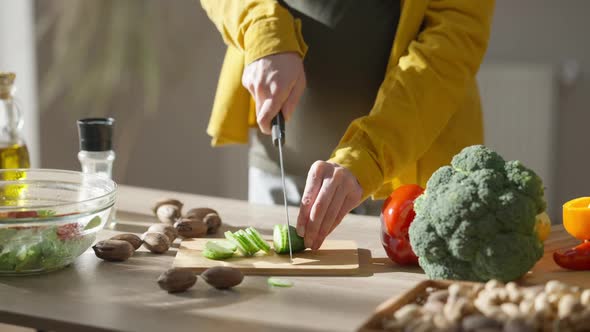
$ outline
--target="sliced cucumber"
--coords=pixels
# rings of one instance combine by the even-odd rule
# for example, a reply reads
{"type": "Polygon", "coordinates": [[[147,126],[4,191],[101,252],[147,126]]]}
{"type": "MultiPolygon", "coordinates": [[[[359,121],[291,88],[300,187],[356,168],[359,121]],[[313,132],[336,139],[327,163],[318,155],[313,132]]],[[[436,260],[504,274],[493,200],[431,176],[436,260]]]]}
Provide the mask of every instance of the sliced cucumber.
{"type": "Polygon", "coordinates": [[[212,242],[216,243],[216,244],[234,252],[237,250],[237,246],[235,245],[231,242],[227,240],[223,240],[219,239],[220,240],[213,240],[212,242]]]}
{"type": "Polygon", "coordinates": [[[243,230],[241,229],[234,233],[234,236],[239,237],[247,244],[247,248],[250,253],[250,255],[253,255],[260,250],[260,249],[253,240],[250,239],[250,236],[243,230]]]}
{"type": "Polygon", "coordinates": [[[215,260],[224,260],[232,257],[233,256],[233,252],[229,253],[229,254],[216,251],[206,248],[202,251],[202,255],[207,258],[215,260]]]}
{"type": "Polygon", "coordinates": [[[247,247],[247,243],[243,243],[245,242],[230,231],[226,231],[224,234],[227,240],[231,243],[235,245],[240,253],[245,256],[251,256],[250,252],[247,247]]]}
{"type": "Polygon", "coordinates": [[[274,277],[270,277],[267,279],[267,283],[272,286],[279,287],[291,287],[295,284],[292,281],[284,279],[282,279],[274,277]]]}
{"type": "MultiPolygon", "coordinates": [[[[273,233],[273,242],[274,250],[279,254],[284,254],[289,253],[289,242],[286,225],[279,224],[274,226],[273,233]]],[[[291,226],[289,230],[291,237],[292,252],[294,253],[299,252],[305,250],[304,239],[298,235],[295,227],[291,226]]]]}
{"type": "Polygon", "coordinates": [[[257,246],[259,248],[265,252],[268,253],[270,252],[271,248],[268,243],[264,240],[260,234],[255,228],[251,227],[250,227],[245,230],[249,237],[257,246]]]}
{"type": "MultiPolygon", "coordinates": [[[[282,232],[282,225],[275,225],[273,229],[273,245],[275,252],[279,254],[284,253],[283,251],[285,247],[285,242],[289,240],[287,239],[283,239],[282,232]]],[[[287,250],[288,252],[288,248],[287,246],[287,250]]]]}
{"type": "Polygon", "coordinates": [[[209,241],[205,244],[205,248],[202,253],[202,255],[210,259],[218,260],[222,260],[227,259],[232,257],[236,248],[238,247],[227,241],[219,240],[221,241],[209,241]]]}

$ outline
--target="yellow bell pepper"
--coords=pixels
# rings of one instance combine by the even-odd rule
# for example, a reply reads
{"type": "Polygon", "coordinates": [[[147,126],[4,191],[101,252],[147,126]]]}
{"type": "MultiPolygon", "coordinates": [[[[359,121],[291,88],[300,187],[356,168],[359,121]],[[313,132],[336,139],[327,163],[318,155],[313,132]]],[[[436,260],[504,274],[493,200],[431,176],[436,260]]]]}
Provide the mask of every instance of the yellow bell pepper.
{"type": "Polygon", "coordinates": [[[590,240],[590,197],[580,197],[566,202],[563,206],[563,224],[567,232],[574,237],[580,240],[590,240]]]}

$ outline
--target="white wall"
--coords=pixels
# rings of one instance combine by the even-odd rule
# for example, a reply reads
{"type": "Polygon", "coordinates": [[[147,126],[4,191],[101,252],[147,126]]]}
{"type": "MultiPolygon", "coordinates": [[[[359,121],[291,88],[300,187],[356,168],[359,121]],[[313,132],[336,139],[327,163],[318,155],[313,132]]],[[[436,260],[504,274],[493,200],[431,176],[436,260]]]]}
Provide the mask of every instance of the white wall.
{"type": "Polygon", "coordinates": [[[24,117],[25,124],[24,129],[24,137],[29,149],[32,167],[39,166],[40,157],[39,148],[39,136],[37,94],[37,84],[36,57],[32,0],[0,0],[0,71],[17,73],[16,84],[17,88],[16,97],[24,117]]]}
{"type": "MultiPolygon", "coordinates": [[[[107,112],[116,117],[115,132],[116,136],[115,147],[118,157],[114,165],[115,180],[124,184],[243,199],[247,198],[247,163],[245,146],[236,146],[214,149],[210,147],[210,138],[205,132],[211,110],[218,77],[225,50],[221,37],[196,0],[175,0],[165,7],[166,24],[162,26],[161,38],[167,38],[167,48],[162,50],[162,87],[158,113],[151,117],[136,117],[132,119],[128,116],[142,107],[141,93],[129,87],[122,87],[122,96],[113,102],[107,112]],[[124,156],[120,149],[126,133],[130,131],[131,122],[138,123],[141,128],[133,149],[128,152],[129,163],[124,175],[119,162],[124,156]]],[[[70,109],[58,103],[53,107],[41,112],[43,127],[41,131],[42,142],[47,142],[42,151],[43,167],[78,170],[80,166],[76,156],[78,149],[78,138],[76,121],[83,110],[70,109]]],[[[51,45],[40,44],[39,74],[43,76],[47,67],[47,60],[51,45]]]]}
{"type": "MultiPolygon", "coordinates": [[[[588,77],[590,65],[590,46],[588,34],[590,30],[590,21],[587,16],[590,11],[590,1],[584,0],[556,1],[546,0],[497,0],[494,22],[486,62],[523,62],[553,65],[558,69],[565,60],[575,60],[580,64],[581,76],[572,87],[562,87],[559,92],[556,111],[557,131],[554,136],[557,140],[554,145],[553,157],[556,163],[555,174],[556,181],[553,189],[556,200],[550,208],[553,216],[560,216],[562,203],[572,197],[590,195],[590,135],[588,128],[590,121],[590,81],[588,77]]],[[[533,130],[529,135],[536,135],[533,130]]]]}

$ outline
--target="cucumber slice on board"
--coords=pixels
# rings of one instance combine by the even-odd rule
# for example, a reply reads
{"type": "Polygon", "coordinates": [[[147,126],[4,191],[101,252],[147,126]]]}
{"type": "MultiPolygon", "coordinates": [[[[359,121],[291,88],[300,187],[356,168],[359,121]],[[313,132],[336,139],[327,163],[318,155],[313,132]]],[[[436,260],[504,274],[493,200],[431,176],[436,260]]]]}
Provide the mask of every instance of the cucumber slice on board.
{"type": "MultiPolygon", "coordinates": [[[[289,253],[289,241],[287,231],[287,225],[279,224],[274,226],[273,233],[273,244],[275,252],[279,254],[285,254],[289,253]]],[[[292,252],[294,253],[304,251],[305,247],[303,238],[298,235],[295,227],[291,226],[289,229],[291,237],[292,252]]]]}
{"type": "MultiPolygon", "coordinates": [[[[229,247],[228,247],[217,241],[208,241],[205,245],[205,249],[225,255],[233,255],[233,254],[235,250],[233,250],[229,247]]],[[[231,245],[234,247],[236,246],[231,245]]]]}
{"type": "Polygon", "coordinates": [[[216,260],[224,260],[232,257],[233,256],[233,252],[229,253],[231,254],[217,252],[206,248],[201,252],[203,256],[209,259],[216,260]]]}
{"type": "Polygon", "coordinates": [[[250,255],[253,255],[260,250],[254,241],[251,240],[249,236],[244,230],[241,229],[234,233],[234,237],[235,236],[241,239],[246,245],[247,250],[249,251],[250,255]]]}
{"type": "Polygon", "coordinates": [[[250,227],[245,230],[245,231],[248,235],[251,241],[252,240],[257,246],[257,247],[264,251],[264,252],[269,253],[271,249],[270,245],[264,240],[260,234],[255,228],[251,227],[250,227]]]}
{"type": "Polygon", "coordinates": [[[223,240],[219,239],[220,240],[213,240],[210,242],[216,243],[216,244],[234,252],[237,250],[237,246],[235,245],[231,242],[227,240],[223,240]]]}
{"type": "Polygon", "coordinates": [[[248,244],[244,243],[243,239],[240,238],[234,234],[230,231],[226,231],[224,234],[227,240],[229,241],[237,247],[237,249],[242,255],[247,256],[251,256],[250,252],[248,249],[248,244]]]}
{"type": "Polygon", "coordinates": [[[286,279],[284,279],[273,277],[269,277],[267,280],[268,285],[278,287],[291,287],[295,284],[291,281],[286,279]]]}

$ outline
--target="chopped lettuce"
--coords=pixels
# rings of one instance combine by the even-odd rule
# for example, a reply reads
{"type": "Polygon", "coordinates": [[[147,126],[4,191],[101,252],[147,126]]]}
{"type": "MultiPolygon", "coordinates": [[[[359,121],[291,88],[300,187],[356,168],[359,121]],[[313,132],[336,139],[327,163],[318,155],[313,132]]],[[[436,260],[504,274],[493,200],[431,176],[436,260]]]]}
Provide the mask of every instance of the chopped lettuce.
{"type": "MultiPolygon", "coordinates": [[[[69,264],[77,257],[85,251],[95,240],[95,234],[85,234],[81,232],[74,234],[68,233],[68,237],[64,237],[64,228],[69,226],[65,225],[58,226],[54,225],[46,227],[35,227],[21,228],[17,227],[0,229],[0,273],[21,272],[36,272],[55,269],[69,264]]],[[[100,217],[98,221],[100,225],[100,217]]],[[[94,218],[91,222],[95,222],[94,218]]]]}

